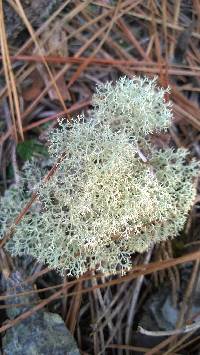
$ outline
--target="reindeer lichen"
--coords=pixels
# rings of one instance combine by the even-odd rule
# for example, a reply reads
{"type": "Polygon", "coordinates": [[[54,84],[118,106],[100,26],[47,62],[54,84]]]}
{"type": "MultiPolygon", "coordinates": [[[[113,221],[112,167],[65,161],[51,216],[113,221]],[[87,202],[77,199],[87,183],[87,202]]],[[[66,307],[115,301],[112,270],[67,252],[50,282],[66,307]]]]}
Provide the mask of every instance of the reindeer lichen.
{"type": "MultiPolygon", "coordinates": [[[[12,239],[8,241],[6,248],[13,255],[29,254],[53,268],[62,272],[66,270],[68,274],[78,276],[91,269],[114,273],[118,270],[125,271],[131,267],[130,256],[135,252],[142,253],[155,243],[175,237],[183,228],[195,196],[194,180],[198,171],[198,163],[194,161],[186,164],[187,149],[157,149],[151,141],[151,133],[165,130],[169,127],[172,116],[170,103],[165,102],[165,90],[156,87],[156,80],[135,77],[132,79],[122,78],[114,85],[109,83],[99,86],[93,100],[94,109],[91,113],[91,119],[86,119],[82,116],[69,123],[60,122],[60,127],[51,132],[49,152],[56,163],[62,153],[64,157],[55,173],[47,183],[37,184],[38,197],[37,208],[26,215],[18,226],[12,239]]],[[[4,216],[8,214],[4,196],[2,203],[4,216]]],[[[14,211],[12,211],[7,222],[5,217],[2,231],[10,222],[10,218],[14,211]]],[[[20,200],[20,190],[18,196],[14,195],[13,206],[20,200]]],[[[29,166],[29,175],[33,173],[29,166]]]]}

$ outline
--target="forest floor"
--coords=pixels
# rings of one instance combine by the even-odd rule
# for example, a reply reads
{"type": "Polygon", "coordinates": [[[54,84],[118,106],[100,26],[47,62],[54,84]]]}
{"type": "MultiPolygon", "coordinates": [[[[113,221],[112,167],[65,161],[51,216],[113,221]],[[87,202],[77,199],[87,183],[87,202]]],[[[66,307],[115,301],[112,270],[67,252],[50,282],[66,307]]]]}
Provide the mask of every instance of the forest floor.
{"type": "MultiPolygon", "coordinates": [[[[200,4],[198,0],[190,1],[185,0],[169,1],[113,0],[32,1],[18,0],[4,1],[0,0],[0,19],[1,48],[0,105],[0,162],[1,166],[0,187],[2,195],[12,184],[18,184],[21,169],[26,161],[32,158],[47,160],[47,139],[49,131],[57,125],[57,119],[64,116],[68,121],[74,116],[91,108],[91,98],[97,84],[108,81],[115,81],[121,76],[145,75],[149,77],[157,76],[160,87],[171,87],[170,99],[173,104],[173,121],[168,133],[155,138],[160,146],[165,145],[171,140],[176,147],[186,147],[190,152],[191,157],[200,158],[200,123],[199,114],[200,92],[200,4]]],[[[2,337],[7,329],[13,328],[22,321],[44,308],[49,311],[60,314],[70,332],[75,338],[81,354],[200,354],[200,259],[199,186],[197,186],[197,196],[184,230],[177,238],[160,244],[147,253],[134,255],[132,270],[125,275],[106,276],[89,272],[78,279],[63,277],[32,260],[29,266],[29,272],[24,282],[30,284],[29,296],[36,291],[39,297],[35,305],[29,298],[29,310],[8,321],[6,313],[7,309],[16,306],[10,300],[8,294],[2,291],[0,298],[1,325],[0,329],[2,337]]],[[[5,280],[22,262],[20,258],[11,258],[5,251],[1,241],[0,265],[5,280]]]]}

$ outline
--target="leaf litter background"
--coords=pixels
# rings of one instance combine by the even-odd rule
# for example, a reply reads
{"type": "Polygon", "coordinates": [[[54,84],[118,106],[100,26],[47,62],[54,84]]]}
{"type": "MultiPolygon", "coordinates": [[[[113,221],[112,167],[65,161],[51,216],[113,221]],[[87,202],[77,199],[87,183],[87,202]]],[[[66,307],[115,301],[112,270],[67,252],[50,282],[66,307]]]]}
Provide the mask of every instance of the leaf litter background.
{"type": "MultiPolygon", "coordinates": [[[[198,160],[200,156],[199,132],[200,128],[199,111],[200,45],[200,4],[198,0],[189,1],[185,0],[140,1],[132,0],[105,1],[55,0],[50,1],[0,0],[1,65],[0,88],[0,127],[1,131],[0,162],[1,166],[0,187],[2,195],[10,185],[19,183],[19,172],[26,160],[34,157],[42,161],[48,161],[47,150],[47,142],[48,132],[57,125],[57,117],[66,117],[69,121],[72,116],[90,108],[91,100],[96,84],[110,80],[116,80],[122,75],[137,75],[158,76],[159,84],[165,87],[170,84],[174,118],[173,123],[168,134],[152,137],[158,146],[174,145],[178,147],[187,147],[198,160]]],[[[82,354],[198,354],[200,334],[200,292],[199,261],[200,257],[199,218],[199,186],[197,186],[197,197],[184,231],[177,239],[159,245],[144,255],[133,255],[133,270],[125,276],[116,276],[102,275],[89,272],[77,280],[66,278],[62,279],[54,272],[28,258],[12,260],[3,249],[6,239],[13,236],[8,234],[1,242],[0,264],[2,273],[8,280],[10,272],[29,265],[24,284],[31,285],[29,291],[21,291],[16,300],[2,291],[0,308],[2,321],[0,330],[3,337],[5,331],[44,308],[61,315],[67,327],[74,336],[82,354]],[[22,305],[25,296],[30,306],[15,318],[5,322],[8,311],[16,302],[19,309],[22,305]],[[31,298],[35,293],[39,298],[31,298]]],[[[14,222],[18,224],[34,200],[34,195],[29,205],[24,208],[14,222]]],[[[55,172],[53,167],[47,179],[55,172]]]]}

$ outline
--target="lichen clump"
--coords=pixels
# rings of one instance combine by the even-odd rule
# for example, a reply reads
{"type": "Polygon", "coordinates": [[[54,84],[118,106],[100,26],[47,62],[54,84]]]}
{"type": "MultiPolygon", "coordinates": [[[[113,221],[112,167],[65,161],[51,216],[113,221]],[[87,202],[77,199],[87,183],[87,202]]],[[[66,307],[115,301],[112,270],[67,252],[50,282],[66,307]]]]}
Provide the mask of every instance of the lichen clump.
{"type": "Polygon", "coordinates": [[[5,247],[14,255],[29,254],[53,268],[62,272],[66,270],[68,274],[79,276],[89,269],[94,269],[113,274],[118,270],[125,271],[131,267],[130,256],[135,252],[144,252],[153,244],[176,236],[183,227],[195,195],[194,178],[197,174],[198,166],[196,162],[185,163],[187,151],[183,149],[158,149],[152,144],[151,133],[164,131],[169,127],[172,115],[170,103],[165,101],[164,97],[167,90],[156,88],[156,79],[134,77],[130,79],[123,77],[114,86],[110,83],[99,86],[93,98],[94,109],[90,114],[90,119],[86,119],[82,116],[69,123],[60,122],[60,127],[51,133],[49,152],[55,163],[62,154],[63,158],[57,170],[48,183],[39,183],[37,187],[38,195],[37,207],[28,213],[17,227],[13,237],[5,247]]]}

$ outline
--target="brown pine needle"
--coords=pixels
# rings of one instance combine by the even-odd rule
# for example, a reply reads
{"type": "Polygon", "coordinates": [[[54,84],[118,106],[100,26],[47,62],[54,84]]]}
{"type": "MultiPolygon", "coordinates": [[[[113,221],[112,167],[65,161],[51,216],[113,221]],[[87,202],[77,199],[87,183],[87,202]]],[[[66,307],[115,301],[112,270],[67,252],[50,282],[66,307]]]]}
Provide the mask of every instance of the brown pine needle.
{"type": "Polygon", "coordinates": [[[20,110],[19,101],[16,87],[15,78],[12,69],[9,53],[8,45],[6,37],[6,33],[5,29],[4,18],[3,7],[2,0],[0,0],[0,38],[1,42],[2,54],[3,64],[6,82],[8,90],[8,94],[11,113],[14,129],[14,135],[17,142],[17,132],[19,132],[21,138],[23,141],[23,131],[20,110]]]}

